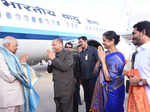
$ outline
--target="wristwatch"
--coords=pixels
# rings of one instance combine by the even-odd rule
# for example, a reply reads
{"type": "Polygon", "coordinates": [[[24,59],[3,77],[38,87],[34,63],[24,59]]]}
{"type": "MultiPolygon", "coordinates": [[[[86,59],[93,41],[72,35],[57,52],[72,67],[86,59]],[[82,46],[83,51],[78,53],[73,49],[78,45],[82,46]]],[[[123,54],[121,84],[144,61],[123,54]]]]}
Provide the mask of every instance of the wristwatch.
{"type": "Polygon", "coordinates": [[[138,84],[139,86],[143,86],[144,84],[143,80],[139,81],[138,84]]]}
{"type": "Polygon", "coordinates": [[[50,60],[48,60],[48,65],[51,65],[52,63],[52,61],[50,60]]]}

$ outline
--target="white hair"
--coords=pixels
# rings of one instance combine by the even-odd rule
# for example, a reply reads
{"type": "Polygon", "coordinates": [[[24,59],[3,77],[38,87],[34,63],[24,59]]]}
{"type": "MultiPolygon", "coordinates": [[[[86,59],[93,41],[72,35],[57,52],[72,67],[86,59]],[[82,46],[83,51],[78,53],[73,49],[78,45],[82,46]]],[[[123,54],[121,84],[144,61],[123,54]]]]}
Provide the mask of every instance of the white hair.
{"type": "Polygon", "coordinates": [[[12,40],[8,38],[4,38],[2,42],[2,44],[4,47],[7,43],[8,44],[12,43],[12,40]]]}

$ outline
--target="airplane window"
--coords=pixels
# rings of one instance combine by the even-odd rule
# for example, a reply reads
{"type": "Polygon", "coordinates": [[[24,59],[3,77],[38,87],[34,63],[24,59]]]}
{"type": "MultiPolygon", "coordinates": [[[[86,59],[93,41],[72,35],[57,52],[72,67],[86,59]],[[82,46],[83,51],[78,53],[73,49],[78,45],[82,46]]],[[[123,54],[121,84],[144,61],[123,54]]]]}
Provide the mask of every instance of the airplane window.
{"type": "Polygon", "coordinates": [[[42,18],[37,19],[39,20],[39,23],[43,23],[43,22],[42,18]]]}
{"type": "Polygon", "coordinates": [[[78,26],[79,25],[75,24],[75,28],[78,28],[78,26]]]}
{"type": "Polygon", "coordinates": [[[69,23],[67,22],[66,21],[67,27],[69,27],[69,23]]]}
{"type": "Polygon", "coordinates": [[[89,27],[87,25],[86,29],[89,30],[89,27]]]}
{"type": "Polygon", "coordinates": [[[24,15],[24,19],[25,21],[29,21],[29,17],[26,15],[24,15]]]}
{"type": "Polygon", "coordinates": [[[90,31],[92,29],[90,25],[89,28],[90,31]]]}
{"type": "Polygon", "coordinates": [[[71,25],[72,29],[74,26],[74,24],[72,22],[71,25]]]}
{"type": "Polygon", "coordinates": [[[94,26],[93,28],[94,32],[96,29],[94,26]]]}
{"type": "Polygon", "coordinates": [[[96,31],[98,32],[98,27],[96,27],[96,31]]]}
{"type": "Polygon", "coordinates": [[[32,17],[32,22],[36,23],[34,22],[36,22],[36,18],[34,17],[32,17]]]}
{"type": "Polygon", "coordinates": [[[49,24],[49,23],[48,19],[45,19],[46,23],[49,24]]]}
{"type": "Polygon", "coordinates": [[[52,19],[51,21],[54,26],[55,23],[54,19],[53,21],[52,19]]]}
{"type": "Polygon", "coordinates": [[[88,26],[86,26],[86,30],[88,30],[88,26]]]}
{"type": "Polygon", "coordinates": [[[6,11],[6,16],[8,19],[12,19],[12,17],[11,13],[7,12],[6,11]]]}
{"type": "Polygon", "coordinates": [[[92,28],[93,27],[89,26],[89,30],[92,30],[92,28]]]}
{"type": "Polygon", "coordinates": [[[51,24],[52,24],[50,19],[48,19],[50,25],[51,24]]]}
{"type": "Polygon", "coordinates": [[[18,14],[15,15],[16,19],[17,20],[21,20],[21,16],[18,14]]]}
{"type": "Polygon", "coordinates": [[[102,31],[100,27],[99,30],[100,33],[102,31]]]}
{"type": "Polygon", "coordinates": [[[90,25],[89,29],[92,30],[92,27],[90,25]]]}
{"type": "Polygon", "coordinates": [[[58,21],[57,20],[57,25],[60,26],[60,22],[58,21]]]}

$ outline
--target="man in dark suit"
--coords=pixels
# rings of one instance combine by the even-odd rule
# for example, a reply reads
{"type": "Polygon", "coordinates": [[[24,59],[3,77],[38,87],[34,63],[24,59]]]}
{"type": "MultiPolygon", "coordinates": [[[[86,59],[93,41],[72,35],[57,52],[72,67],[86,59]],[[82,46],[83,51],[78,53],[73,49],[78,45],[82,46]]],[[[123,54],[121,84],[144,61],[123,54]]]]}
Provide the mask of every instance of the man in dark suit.
{"type": "Polygon", "coordinates": [[[73,112],[73,99],[74,85],[73,68],[73,57],[71,52],[63,49],[63,40],[59,38],[57,38],[53,40],[52,44],[52,48],[54,52],[47,50],[48,57],[51,61],[51,63],[49,64],[47,69],[49,73],[53,72],[54,89],[54,99],[56,106],[56,112],[73,112]]]}
{"type": "Polygon", "coordinates": [[[98,74],[96,74],[96,63],[98,62],[98,58],[97,49],[94,47],[88,45],[88,42],[87,37],[83,36],[78,38],[79,42],[79,46],[80,44],[82,48],[82,51],[80,53],[80,71],[81,69],[80,77],[81,83],[83,87],[84,93],[84,98],[86,105],[86,112],[90,112],[90,107],[93,94],[94,88],[95,88],[95,84],[97,77],[98,74]]]}
{"type": "MultiPolygon", "coordinates": [[[[78,104],[81,104],[80,91],[80,62],[79,51],[80,53],[79,49],[83,49],[79,47],[81,46],[77,46],[78,53],[74,53],[73,56],[73,71],[75,79],[75,87],[73,101],[73,112],[78,112],[78,104]]],[[[71,42],[67,42],[65,45],[65,49],[70,51],[73,52],[73,44],[71,42]]]]}

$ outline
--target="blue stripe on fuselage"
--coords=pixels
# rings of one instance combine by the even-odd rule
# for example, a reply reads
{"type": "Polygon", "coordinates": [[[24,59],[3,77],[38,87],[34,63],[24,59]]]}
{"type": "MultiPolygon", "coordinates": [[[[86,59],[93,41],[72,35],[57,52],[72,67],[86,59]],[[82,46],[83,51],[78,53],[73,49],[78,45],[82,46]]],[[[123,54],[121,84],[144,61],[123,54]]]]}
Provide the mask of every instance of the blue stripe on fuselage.
{"type": "Polygon", "coordinates": [[[3,32],[0,32],[0,38],[4,38],[6,36],[12,36],[16,38],[17,39],[25,39],[40,40],[52,40],[56,38],[60,38],[64,40],[70,40],[78,38],[78,37],[65,36],[51,35],[46,35],[32,34],[18,33],[3,32]]]}
{"type": "Polygon", "coordinates": [[[25,28],[11,27],[5,26],[1,26],[0,29],[0,38],[2,38],[6,36],[13,36],[18,39],[28,39],[43,40],[54,40],[52,39],[59,37],[57,38],[62,38],[64,40],[70,40],[75,39],[81,36],[86,36],[88,37],[92,35],[82,34],[71,33],[63,32],[51,31],[45,30],[29,29],[25,28]]]}

